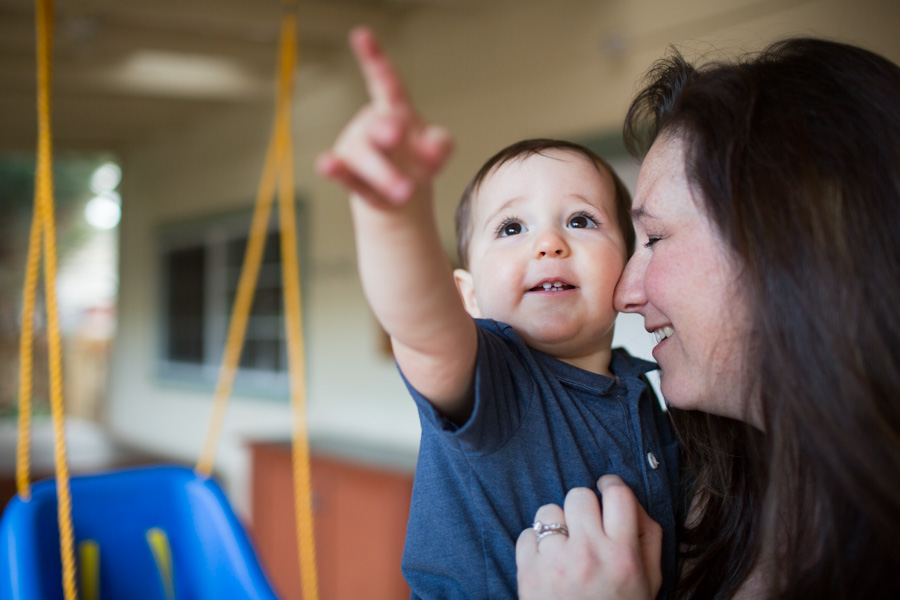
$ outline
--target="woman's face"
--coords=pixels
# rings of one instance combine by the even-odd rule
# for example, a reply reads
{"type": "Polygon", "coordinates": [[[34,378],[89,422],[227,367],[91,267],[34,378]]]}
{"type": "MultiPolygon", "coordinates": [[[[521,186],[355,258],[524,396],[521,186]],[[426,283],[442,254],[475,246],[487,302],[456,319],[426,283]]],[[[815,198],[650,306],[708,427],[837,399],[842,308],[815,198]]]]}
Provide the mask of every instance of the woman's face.
{"type": "Polygon", "coordinates": [[[685,170],[685,145],[678,136],[661,136],[652,146],[641,168],[632,211],[637,238],[637,250],[628,263],[616,289],[615,308],[622,312],[637,312],[645,318],[645,328],[659,340],[652,352],[661,369],[661,390],[668,403],[681,409],[702,411],[761,424],[755,410],[748,416],[745,399],[752,394],[742,371],[749,341],[751,323],[746,296],[741,283],[738,260],[722,240],[715,226],[707,216],[703,203],[690,187],[685,170]]]}

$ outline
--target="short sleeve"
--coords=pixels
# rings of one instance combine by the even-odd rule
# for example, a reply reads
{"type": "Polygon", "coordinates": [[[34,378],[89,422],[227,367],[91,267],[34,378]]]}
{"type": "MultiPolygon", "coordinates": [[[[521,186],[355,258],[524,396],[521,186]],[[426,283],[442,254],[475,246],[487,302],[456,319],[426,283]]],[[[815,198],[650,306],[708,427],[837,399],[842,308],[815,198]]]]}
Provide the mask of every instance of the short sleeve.
{"type": "Polygon", "coordinates": [[[446,418],[429,403],[404,377],[404,381],[419,410],[423,427],[432,427],[445,442],[464,452],[486,454],[501,448],[517,431],[536,394],[537,384],[532,371],[537,368],[526,346],[519,336],[507,326],[488,320],[478,320],[478,347],[473,385],[474,401],[473,413],[465,423],[459,425],[446,418]]]}

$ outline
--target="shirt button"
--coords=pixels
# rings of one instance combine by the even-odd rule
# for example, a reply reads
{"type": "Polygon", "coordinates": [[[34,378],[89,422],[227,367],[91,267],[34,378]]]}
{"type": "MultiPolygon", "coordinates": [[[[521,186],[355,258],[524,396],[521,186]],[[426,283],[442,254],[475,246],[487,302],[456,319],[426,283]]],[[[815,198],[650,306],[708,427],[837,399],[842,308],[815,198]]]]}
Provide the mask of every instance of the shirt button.
{"type": "Polygon", "coordinates": [[[658,469],[659,465],[659,461],[652,452],[647,452],[647,460],[649,465],[652,470],[658,469]]]}

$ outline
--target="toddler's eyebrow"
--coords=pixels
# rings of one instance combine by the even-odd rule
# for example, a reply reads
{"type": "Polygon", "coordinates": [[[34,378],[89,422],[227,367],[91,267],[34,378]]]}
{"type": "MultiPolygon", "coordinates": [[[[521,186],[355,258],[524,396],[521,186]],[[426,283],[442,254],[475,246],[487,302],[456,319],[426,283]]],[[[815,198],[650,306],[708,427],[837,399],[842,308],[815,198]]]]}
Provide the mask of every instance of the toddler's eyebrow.
{"type": "Polygon", "coordinates": [[[487,229],[492,223],[498,214],[500,214],[509,210],[510,206],[521,200],[521,197],[517,196],[512,198],[511,198],[504,203],[495,211],[486,218],[484,222],[484,229],[487,229]]]}
{"type": "Polygon", "coordinates": [[[583,195],[578,193],[573,193],[572,197],[577,199],[582,202],[592,207],[596,210],[601,213],[604,218],[609,218],[606,207],[601,200],[592,200],[587,197],[583,195]]]}

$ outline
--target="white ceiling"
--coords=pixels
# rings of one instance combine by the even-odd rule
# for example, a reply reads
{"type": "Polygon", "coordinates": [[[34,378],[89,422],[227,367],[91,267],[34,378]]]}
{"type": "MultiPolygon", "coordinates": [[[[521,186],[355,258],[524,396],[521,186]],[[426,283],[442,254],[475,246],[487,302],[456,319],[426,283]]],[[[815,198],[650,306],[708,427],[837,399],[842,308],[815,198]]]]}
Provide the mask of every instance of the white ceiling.
{"type": "MultiPolygon", "coordinates": [[[[274,0],[57,0],[53,84],[53,120],[55,148],[62,150],[121,150],[150,135],[161,125],[189,124],[191,120],[213,109],[238,104],[271,102],[282,1],[274,0]]],[[[0,0],[0,151],[18,150],[31,151],[35,144],[35,33],[34,0],[0,0]]],[[[412,10],[460,5],[464,0],[299,0],[300,78],[328,71],[346,49],[346,35],[351,27],[364,22],[384,31],[398,25],[412,10]]]]}
{"type": "MultiPolygon", "coordinates": [[[[57,150],[97,150],[121,152],[156,136],[161,129],[183,128],[213,111],[243,106],[268,110],[272,104],[282,0],[57,0],[53,93],[54,144],[57,150]]],[[[863,43],[900,63],[900,48],[896,34],[900,0],[734,0],[571,0],[565,3],[554,0],[348,0],[298,0],[299,48],[298,86],[301,92],[347,75],[347,33],[355,24],[369,24],[385,39],[414,30],[403,26],[422,11],[452,23],[458,31],[481,31],[485,26],[480,17],[488,7],[502,5],[494,14],[493,27],[515,27],[517,14],[546,15],[548,5],[559,11],[581,11],[593,21],[594,50],[621,67],[632,56],[643,69],[671,43],[687,40],[740,40],[812,33],[863,43]],[[508,20],[495,18],[515,6],[508,20]]],[[[35,0],[0,0],[0,151],[33,151],[36,139],[35,82],[35,0]]],[[[496,38],[522,42],[513,34],[496,38]]]]}

